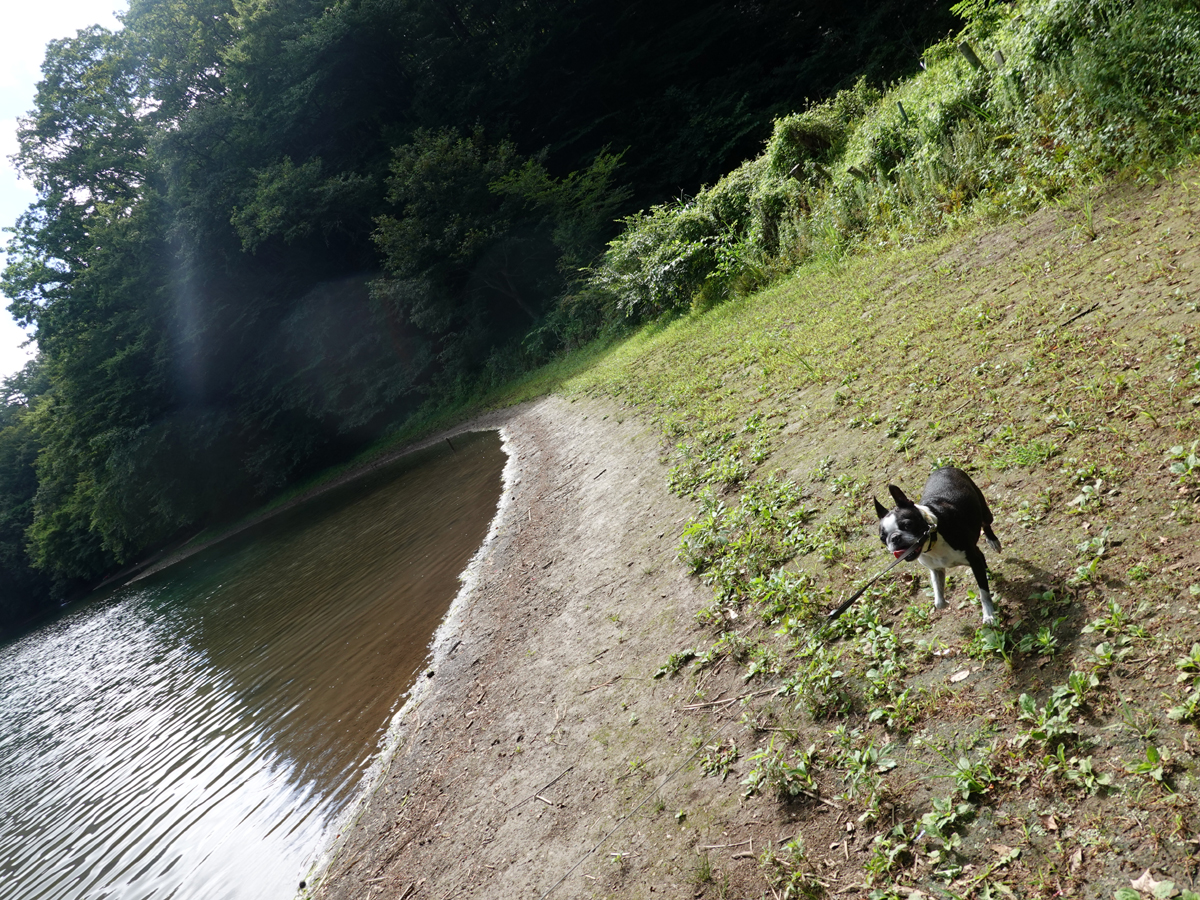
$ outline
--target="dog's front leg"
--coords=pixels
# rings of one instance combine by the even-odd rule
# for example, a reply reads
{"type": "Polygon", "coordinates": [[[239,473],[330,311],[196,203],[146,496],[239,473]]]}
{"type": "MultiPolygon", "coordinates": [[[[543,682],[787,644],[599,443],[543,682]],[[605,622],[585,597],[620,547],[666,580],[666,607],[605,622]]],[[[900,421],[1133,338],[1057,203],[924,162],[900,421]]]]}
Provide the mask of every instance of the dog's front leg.
{"type": "Polygon", "coordinates": [[[996,621],[995,612],[989,592],[985,589],[981,589],[982,620],[985,625],[995,625],[996,621]]]}
{"type": "Polygon", "coordinates": [[[935,609],[941,610],[947,606],[947,602],[945,598],[945,569],[931,569],[931,579],[934,595],[934,603],[935,609]]]}

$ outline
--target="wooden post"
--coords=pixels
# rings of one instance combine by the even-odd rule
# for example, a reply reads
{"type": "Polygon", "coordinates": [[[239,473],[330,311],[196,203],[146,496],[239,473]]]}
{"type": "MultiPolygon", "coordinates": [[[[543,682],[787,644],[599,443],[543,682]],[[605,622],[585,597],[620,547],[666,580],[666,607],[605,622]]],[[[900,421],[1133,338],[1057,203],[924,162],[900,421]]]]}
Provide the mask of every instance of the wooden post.
{"type": "Polygon", "coordinates": [[[963,56],[974,69],[979,70],[983,69],[983,65],[978,57],[967,41],[964,41],[959,44],[957,48],[963,56]]]}

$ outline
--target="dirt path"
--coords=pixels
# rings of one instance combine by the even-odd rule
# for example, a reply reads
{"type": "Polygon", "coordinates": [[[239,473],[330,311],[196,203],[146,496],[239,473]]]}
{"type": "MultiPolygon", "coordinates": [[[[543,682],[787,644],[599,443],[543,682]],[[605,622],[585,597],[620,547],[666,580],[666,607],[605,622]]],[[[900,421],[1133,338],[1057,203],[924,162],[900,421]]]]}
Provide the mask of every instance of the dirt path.
{"type": "Polygon", "coordinates": [[[518,468],[510,502],[502,510],[499,532],[481,560],[479,580],[434,658],[431,683],[398,727],[398,749],[374,793],[339,843],[326,875],[305,894],[315,898],[570,897],[619,894],[694,897],[695,835],[682,835],[710,814],[688,808],[696,775],[688,757],[721,721],[683,710],[679,683],[651,678],[670,652],[684,646],[708,590],[688,577],[675,557],[675,543],[691,508],[666,490],[659,435],[611,405],[551,398],[511,411],[502,425],[518,468]]]}

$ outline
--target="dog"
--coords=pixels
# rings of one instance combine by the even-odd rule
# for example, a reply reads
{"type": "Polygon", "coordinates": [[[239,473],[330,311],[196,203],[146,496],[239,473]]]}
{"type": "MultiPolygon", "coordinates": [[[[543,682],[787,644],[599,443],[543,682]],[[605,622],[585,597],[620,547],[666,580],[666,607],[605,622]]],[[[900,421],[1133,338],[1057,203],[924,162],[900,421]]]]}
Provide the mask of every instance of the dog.
{"type": "Polygon", "coordinates": [[[934,470],[926,483],[919,503],[913,503],[895,484],[888,487],[897,507],[889,511],[873,497],[881,540],[895,558],[915,559],[931,570],[935,609],[945,609],[945,572],[947,568],[969,565],[979,586],[984,624],[994,626],[996,619],[988,582],[986,557],[977,545],[982,531],[990,547],[997,551],[1003,549],[991,528],[993,516],[981,491],[967,474],[958,468],[946,467],[934,470]]]}

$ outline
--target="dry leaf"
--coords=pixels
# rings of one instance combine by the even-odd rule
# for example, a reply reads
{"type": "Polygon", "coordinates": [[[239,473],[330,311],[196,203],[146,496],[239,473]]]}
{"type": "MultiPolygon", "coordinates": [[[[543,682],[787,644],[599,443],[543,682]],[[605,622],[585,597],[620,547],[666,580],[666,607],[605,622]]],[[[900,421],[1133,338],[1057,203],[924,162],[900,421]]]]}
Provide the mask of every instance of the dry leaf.
{"type": "Polygon", "coordinates": [[[1147,893],[1152,893],[1154,885],[1157,883],[1151,874],[1151,872],[1148,868],[1140,877],[1131,882],[1131,886],[1136,890],[1147,893]]]}
{"type": "Polygon", "coordinates": [[[1131,882],[1132,887],[1142,893],[1147,894],[1159,900],[1175,896],[1179,893],[1173,882],[1165,880],[1156,880],[1148,868],[1139,878],[1131,882]]]}
{"type": "Polygon", "coordinates": [[[965,669],[957,672],[950,676],[949,681],[953,683],[959,682],[967,678],[969,674],[969,670],[965,669]]]}
{"type": "Polygon", "coordinates": [[[1069,866],[1071,872],[1075,872],[1081,867],[1083,858],[1082,852],[1082,848],[1077,848],[1071,856],[1069,866]]]}
{"type": "Polygon", "coordinates": [[[1053,815],[1045,816],[1042,821],[1045,828],[1049,831],[1058,831],[1058,823],[1053,815]]]}

